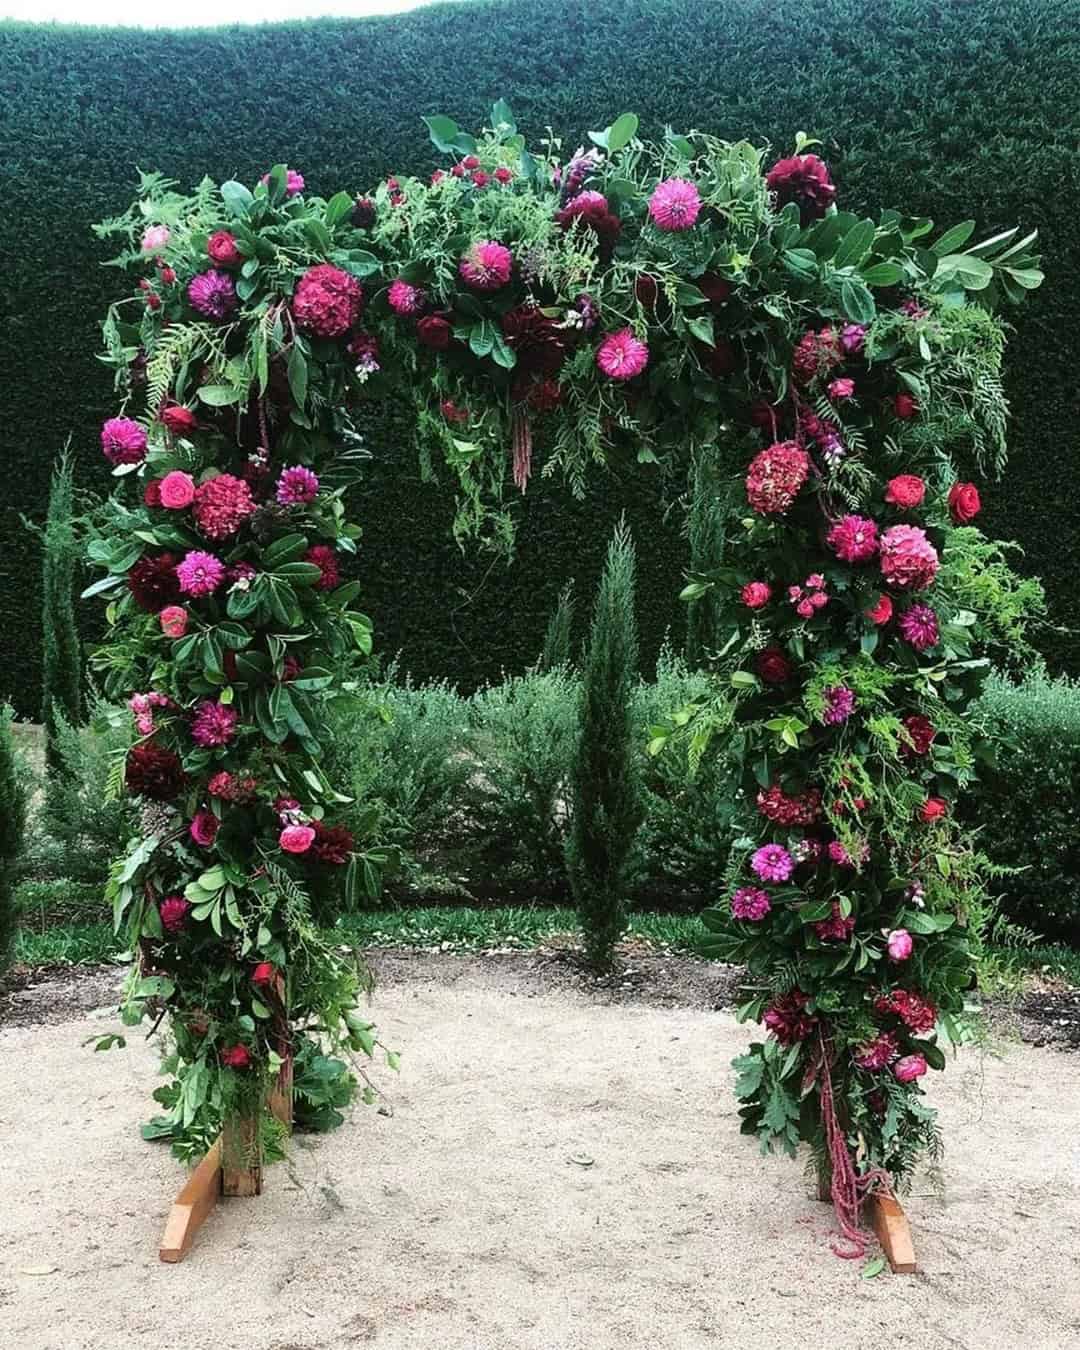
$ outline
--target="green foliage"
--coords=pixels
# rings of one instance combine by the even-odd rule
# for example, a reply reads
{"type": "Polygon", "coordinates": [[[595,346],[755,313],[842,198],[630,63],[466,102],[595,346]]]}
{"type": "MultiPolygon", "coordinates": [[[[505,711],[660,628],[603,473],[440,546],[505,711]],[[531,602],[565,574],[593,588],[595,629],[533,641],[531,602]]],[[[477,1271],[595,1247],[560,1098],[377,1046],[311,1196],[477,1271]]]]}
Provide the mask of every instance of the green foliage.
{"type": "Polygon", "coordinates": [[[995,676],[988,683],[976,710],[996,748],[992,766],[982,774],[981,791],[967,812],[970,819],[983,827],[982,845],[997,863],[1013,870],[998,882],[1006,914],[1025,929],[1077,943],[1080,926],[1080,800],[1076,791],[1080,776],[1080,684],[1037,672],[1017,683],[995,676]]]}
{"type": "Polygon", "coordinates": [[[592,616],[588,651],[582,675],[579,728],[572,773],[573,820],[566,848],[567,867],[582,926],[586,959],[596,969],[611,965],[614,946],[625,928],[628,884],[633,847],[644,813],[636,739],[631,707],[638,662],[634,545],[627,526],[620,524],[610,545],[592,616]]]}
{"type": "Polygon", "coordinates": [[[0,975],[7,968],[19,922],[19,910],[15,890],[16,868],[24,843],[27,807],[26,781],[15,746],[12,730],[12,709],[0,706],[0,975]]]}
{"type": "MultiPolygon", "coordinates": [[[[731,478],[721,478],[713,461],[707,455],[698,455],[690,479],[690,507],[686,519],[686,530],[690,545],[690,575],[709,572],[723,563],[729,501],[732,491],[731,478]]],[[[711,588],[688,609],[686,620],[686,660],[693,666],[702,665],[710,654],[716,652],[720,645],[720,607],[723,598],[711,588]]]]}
{"type": "MultiPolygon", "coordinates": [[[[586,7],[570,0],[502,0],[496,5],[434,6],[394,18],[186,32],[3,25],[0,59],[19,87],[2,129],[8,209],[0,225],[10,312],[33,315],[42,297],[42,257],[63,258],[65,275],[49,288],[50,323],[7,325],[0,333],[0,361],[8,376],[7,503],[30,515],[43,514],[50,464],[39,448],[73,435],[83,483],[107,482],[96,440],[110,375],[93,357],[97,316],[113,293],[115,274],[103,270],[89,224],[127,198],[135,159],[192,185],[205,173],[254,181],[285,146],[315,192],[368,184],[392,172],[424,172],[443,162],[418,114],[446,107],[466,127],[489,118],[493,69],[511,98],[517,130],[534,140],[555,120],[570,151],[621,107],[637,110],[642,135],[657,136],[666,122],[788,147],[798,127],[828,128],[827,157],[847,205],[858,214],[883,198],[944,219],[976,218],[978,237],[1023,214],[1041,225],[1055,286],[1017,320],[1008,383],[1013,409],[1010,487],[987,494],[991,532],[1020,539],[1060,618],[1070,612],[1080,515],[1061,429],[1070,425],[1079,333],[1080,226],[1065,182],[1076,165],[1080,112],[1075,95],[1080,57],[1060,36],[1075,28],[1075,0],[1020,0],[1014,5],[942,5],[936,1],[782,0],[764,9],[734,0],[594,0],[586,7]],[[357,81],[356,70],[400,72],[397,95],[389,100],[377,79],[357,81]],[[161,104],[155,71],[194,96],[161,104]],[[125,94],[104,106],[86,92],[115,87],[125,94]],[[236,70],[244,70],[248,97],[238,105],[233,93],[236,70]],[[83,172],[87,139],[95,146],[92,176],[83,172]],[[664,68],[679,70],[678,85],[655,77],[664,68]],[[964,71],[964,79],[940,81],[941,69],[964,71]],[[1008,107],[1008,136],[992,135],[1008,107]]],[[[570,557],[583,588],[597,575],[612,524],[625,509],[637,528],[643,660],[650,664],[669,624],[672,580],[688,562],[677,519],[657,520],[660,487],[648,472],[622,475],[581,505],[555,480],[534,480],[520,509],[515,567],[489,575],[487,561],[462,555],[448,536],[454,503],[415,469],[410,419],[388,406],[364,420],[375,459],[364,492],[380,509],[366,524],[367,604],[386,642],[420,678],[447,674],[466,689],[532,662],[565,575],[552,561],[570,557]]],[[[25,716],[37,715],[41,683],[38,627],[39,559],[20,545],[14,512],[2,519],[6,580],[0,599],[3,686],[25,716]]],[[[1077,657],[1076,633],[1060,632],[1046,638],[1059,664],[1077,657]]]]}
{"type": "Polygon", "coordinates": [[[51,782],[67,770],[59,745],[58,719],[62,718],[71,727],[81,723],[82,701],[81,653],[74,608],[75,569],[78,547],[74,525],[74,464],[66,449],[55,467],[51,478],[47,514],[43,532],[42,623],[43,647],[41,719],[46,731],[46,766],[51,782]]]}
{"type": "Polygon", "coordinates": [[[538,666],[540,671],[551,671],[561,667],[573,666],[573,633],[576,605],[574,595],[574,586],[572,578],[560,593],[557,604],[546,629],[538,666]]]}

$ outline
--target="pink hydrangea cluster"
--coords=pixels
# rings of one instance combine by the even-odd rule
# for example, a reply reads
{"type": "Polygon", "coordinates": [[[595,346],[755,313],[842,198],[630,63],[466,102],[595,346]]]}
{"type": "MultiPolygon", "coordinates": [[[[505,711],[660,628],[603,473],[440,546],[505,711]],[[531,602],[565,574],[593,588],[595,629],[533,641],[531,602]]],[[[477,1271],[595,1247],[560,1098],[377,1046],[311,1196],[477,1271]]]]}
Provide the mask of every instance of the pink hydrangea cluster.
{"type": "Polygon", "coordinates": [[[202,483],[195,491],[193,513],[200,530],[206,537],[217,540],[225,539],[236,533],[244,522],[256,509],[248,483],[230,474],[222,473],[202,483]]]}
{"type": "Polygon", "coordinates": [[[795,608],[798,615],[804,619],[812,618],[817,611],[827,606],[829,599],[826,589],[826,581],[822,574],[814,573],[807,577],[802,586],[794,585],[790,586],[787,593],[789,601],[795,608]]]}
{"type": "Polygon", "coordinates": [[[768,892],[758,887],[741,887],[735,891],[731,898],[731,913],[737,919],[753,922],[760,922],[771,910],[771,904],[768,892]]]}
{"type": "Polygon", "coordinates": [[[659,183],[650,197],[648,209],[650,218],[657,227],[666,232],[680,232],[692,228],[698,219],[702,204],[697,187],[690,181],[679,178],[670,178],[659,183]]]}
{"type": "Polygon", "coordinates": [[[196,550],[188,553],[175,568],[180,590],[184,594],[198,597],[211,594],[219,587],[225,576],[225,565],[214,555],[202,551],[196,550]]]}
{"type": "Polygon", "coordinates": [[[774,823],[789,826],[795,825],[808,826],[819,820],[821,813],[821,792],[815,788],[809,788],[802,792],[791,796],[785,794],[779,784],[773,784],[769,788],[759,790],[756,801],[759,812],[774,823]]]}
{"type": "Polygon", "coordinates": [[[916,651],[923,652],[935,647],[940,639],[939,627],[936,613],[930,606],[923,604],[913,604],[901,614],[898,624],[901,635],[916,651]]]}
{"type": "Polygon", "coordinates": [[[878,527],[873,520],[854,514],[846,514],[833,524],[827,535],[827,543],[839,560],[851,563],[863,563],[874,557],[878,549],[878,527]]]}
{"type": "Polygon", "coordinates": [[[879,547],[881,573],[886,583],[896,589],[915,592],[927,589],[933,582],[939,568],[939,559],[936,550],[920,527],[904,524],[890,526],[881,536],[879,547]]]}
{"type": "Polygon", "coordinates": [[[790,508],[807,479],[810,467],[808,455],[793,441],[774,443],[759,453],[751,462],[746,482],[747,495],[751,506],[760,514],[783,514],[790,508]]]}
{"type": "Polygon", "coordinates": [[[512,254],[508,248],[494,240],[474,243],[459,261],[459,274],[470,288],[481,291],[491,291],[499,289],[510,280],[513,264],[512,254]]]}
{"type": "Polygon", "coordinates": [[[101,428],[101,442],[103,454],[108,461],[115,466],[140,463],[145,459],[147,448],[147,433],[145,428],[134,419],[122,417],[108,419],[101,428]]]}
{"type": "Polygon", "coordinates": [[[234,739],[237,733],[238,711],[231,705],[223,704],[215,700],[206,699],[199,704],[196,710],[191,729],[192,738],[197,745],[207,748],[224,746],[234,739]]]}
{"type": "Polygon", "coordinates": [[[314,500],[319,490],[319,479],[313,471],[303,466],[294,466],[284,469],[278,479],[275,497],[280,505],[299,505],[308,503],[314,500]]]}
{"type": "Polygon", "coordinates": [[[648,363],[649,351],[647,344],[636,336],[632,328],[628,326],[606,336],[597,350],[596,361],[598,367],[607,377],[617,381],[628,381],[641,373],[648,363]]]}
{"type": "Polygon", "coordinates": [[[751,868],[760,879],[765,881],[782,882],[790,878],[794,869],[794,861],[788,851],[779,844],[769,843],[756,850],[751,859],[751,868]]]}
{"type": "Polygon", "coordinates": [[[321,264],[309,268],[298,281],[292,300],[292,312],[299,328],[318,337],[330,339],[342,336],[359,321],[363,307],[363,290],[358,280],[349,273],[331,264],[321,264]]]}

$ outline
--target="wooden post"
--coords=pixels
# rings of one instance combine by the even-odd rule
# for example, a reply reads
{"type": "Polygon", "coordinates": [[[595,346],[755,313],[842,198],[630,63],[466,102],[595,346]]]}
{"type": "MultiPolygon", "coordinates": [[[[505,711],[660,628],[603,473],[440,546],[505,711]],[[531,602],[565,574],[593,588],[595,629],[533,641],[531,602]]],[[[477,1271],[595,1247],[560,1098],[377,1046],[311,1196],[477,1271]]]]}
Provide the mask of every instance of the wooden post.
{"type": "Polygon", "coordinates": [[[225,1121],[221,1137],[222,1149],[222,1193],[227,1196],[246,1197],[259,1195],[262,1191],[262,1151],[260,1133],[261,1111],[256,1110],[250,1114],[229,1116],[225,1121]]]}
{"type": "Polygon", "coordinates": [[[171,1208],[159,1249],[159,1257],[162,1262],[173,1263],[181,1261],[189,1249],[196,1233],[213,1208],[221,1191],[222,1167],[222,1143],[219,1137],[188,1179],[171,1208]]]}
{"type": "Polygon", "coordinates": [[[913,1274],[917,1272],[917,1265],[909,1222],[899,1202],[892,1196],[874,1194],[869,1199],[870,1217],[876,1234],[893,1273],[913,1274]]]}

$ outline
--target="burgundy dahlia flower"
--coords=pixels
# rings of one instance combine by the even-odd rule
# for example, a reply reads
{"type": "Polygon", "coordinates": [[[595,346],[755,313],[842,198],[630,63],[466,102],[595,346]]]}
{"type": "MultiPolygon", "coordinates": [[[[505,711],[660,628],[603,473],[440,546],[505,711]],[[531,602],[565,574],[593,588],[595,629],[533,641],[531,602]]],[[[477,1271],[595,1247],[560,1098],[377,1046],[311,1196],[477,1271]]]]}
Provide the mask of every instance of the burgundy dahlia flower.
{"type": "Polygon", "coordinates": [[[172,751],[150,744],[137,744],[129,750],[126,762],[125,779],[128,791],[134,795],[139,795],[160,801],[169,801],[175,799],[183,789],[187,780],[179,757],[172,751]]]}
{"type": "Polygon", "coordinates": [[[181,592],[177,570],[178,558],[170,553],[163,553],[154,557],[143,557],[129,571],[127,581],[128,587],[138,606],[149,612],[157,612],[178,600],[181,592]]]}
{"type": "Polygon", "coordinates": [[[782,208],[790,202],[796,202],[804,225],[823,216],[837,194],[825,163],[815,154],[793,156],[780,160],[771,168],[766,177],[766,185],[774,195],[778,207],[782,208]]]}
{"type": "Polygon", "coordinates": [[[237,308],[238,300],[234,281],[227,272],[211,269],[194,277],[189,284],[187,294],[193,309],[205,317],[218,321],[224,320],[237,308]]]}

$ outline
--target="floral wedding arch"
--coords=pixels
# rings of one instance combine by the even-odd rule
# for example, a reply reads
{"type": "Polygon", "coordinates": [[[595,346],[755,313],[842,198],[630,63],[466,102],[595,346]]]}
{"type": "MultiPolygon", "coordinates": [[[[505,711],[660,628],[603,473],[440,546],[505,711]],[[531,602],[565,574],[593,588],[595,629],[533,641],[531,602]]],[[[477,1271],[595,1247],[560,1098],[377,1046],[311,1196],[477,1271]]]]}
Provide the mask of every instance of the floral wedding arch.
{"type": "Polygon", "coordinates": [[[756,990],[741,1012],[768,1032],[736,1065],[744,1126],[768,1149],[810,1141],[830,1182],[843,1232],[858,1246],[857,1201],[869,1189],[901,1181],[937,1137],[920,1081],[965,1034],[965,999],[988,910],[981,885],[987,864],[955,821],[955,803],[973,784],[980,742],[967,714],[996,646],[1015,645],[1031,594],[972,523],[981,505],[973,476],[1004,463],[1003,334],[993,311],[1041,283],[1033,237],[1009,230],[971,246],[972,221],[935,236],[931,222],[885,210],[875,222],[838,209],[829,170],[805,139],[766,172],[762,150],[695,132],[645,143],[628,113],[567,159],[553,138],[530,151],[502,101],[479,140],[443,116],[426,119],[448,166],[426,181],[391,177],[366,196],[312,197],[301,174],[279,164],[253,187],[205,180],[188,196],[157,175],[144,175],[136,205],[97,230],[125,243],[115,263],[138,278],[102,325],[120,404],[102,428],[102,448],[121,483],[98,517],[90,549],[111,630],[95,661],[108,694],[129,701],[134,729],[122,785],[143,802],[143,833],[113,868],[109,896],[140,957],[126,987],[124,1021],[168,1013],[173,1043],[170,1120],[212,1131],[239,1118],[255,1162],[267,1140],[267,1106],[302,1037],[373,1056],[379,1042],[359,1007],[364,971],[320,939],[318,919],[375,892],[388,852],[356,840],[334,817],[343,799],[321,769],[327,705],[373,640],[353,573],[362,530],[346,518],[346,495],[362,459],[350,415],[374,396],[412,403],[424,461],[444,461],[456,478],[458,534],[505,546],[512,528],[503,498],[541,465],[580,486],[590,465],[634,461],[678,471],[705,455],[732,484],[726,565],[685,588],[691,602],[710,589],[726,600],[727,638],[714,654],[716,698],[651,729],[651,751],[684,734],[696,759],[722,746],[744,766],[750,816],[708,919],[713,953],[746,962],[756,990]]]}

